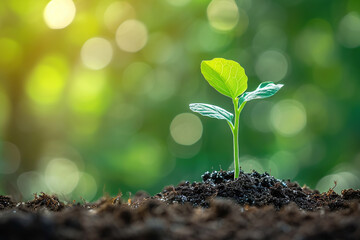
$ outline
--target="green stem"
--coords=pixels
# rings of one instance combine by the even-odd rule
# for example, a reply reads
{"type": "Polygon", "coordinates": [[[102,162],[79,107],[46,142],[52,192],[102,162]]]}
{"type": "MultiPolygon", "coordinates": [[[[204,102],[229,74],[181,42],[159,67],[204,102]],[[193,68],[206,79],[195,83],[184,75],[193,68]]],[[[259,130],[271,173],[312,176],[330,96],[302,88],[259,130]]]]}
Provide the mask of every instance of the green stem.
{"type": "Polygon", "coordinates": [[[239,169],[240,171],[239,164],[239,147],[238,140],[239,122],[239,114],[240,112],[238,110],[238,98],[234,99],[233,99],[235,118],[233,132],[233,139],[234,157],[234,179],[238,178],[239,176],[239,169]]]}
{"type": "Polygon", "coordinates": [[[246,102],[243,102],[239,108],[238,105],[239,100],[240,99],[236,98],[234,99],[233,99],[235,118],[234,125],[232,129],[233,137],[234,158],[234,179],[238,178],[239,176],[240,169],[239,162],[239,137],[238,139],[239,131],[239,122],[240,114],[246,102]]]}

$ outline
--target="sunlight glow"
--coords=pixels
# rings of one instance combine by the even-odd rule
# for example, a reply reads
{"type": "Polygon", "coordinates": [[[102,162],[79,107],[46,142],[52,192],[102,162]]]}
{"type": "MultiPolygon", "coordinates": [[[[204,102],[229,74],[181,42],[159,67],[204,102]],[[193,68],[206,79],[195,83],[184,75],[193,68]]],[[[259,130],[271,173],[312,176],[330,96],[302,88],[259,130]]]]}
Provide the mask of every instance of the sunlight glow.
{"type": "Polygon", "coordinates": [[[49,28],[54,29],[61,29],[67,27],[74,19],[76,12],[76,8],[74,2],[71,0],[51,0],[47,5],[44,10],[44,14],[43,14],[45,22],[49,28]]]}
{"type": "Polygon", "coordinates": [[[93,176],[87,173],[81,171],[79,181],[76,188],[74,190],[72,194],[72,198],[79,199],[77,200],[84,199],[90,201],[94,198],[96,194],[98,189],[96,181],[93,176]]]}
{"type": "Polygon", "coordinates": [[[344,171],[345,172],[340,172],[331,174],[324,177],[319,180],[315,188],[321,192],[325,192],[329,190],[331,188],[335,187],[333,190],[339,194],[340,194],[343,189],[353,188],[356,189],[358,188],[360,182],[359,177],[354,174],[350,172],[344,171]],[[336,182],[336,187],[335,184],[335,180],[336,182]]]}
{"type": "Polygon", "coordinates": [[[234,0],[212,0],[207,9],[207,15],[211,26],[217,30],[224,31],[228,31],[234,29],[237,24],[239,20],[239,13],[238,8],[234,0]]]}
{"type": "Polygon", "coordinates": [[[62,57],[54,55],[45,57],[35,68],[31,73],[27,82],[26,89],[28,95],[36,104],[44,106],[50,106],[56,103],[60,98],[65,85],[66,78],[67,74],[67,68],[66,61],[62,57]]]}
{"type": "Polygon", "coordinates": [[[75,112],[85,114],[85,113],[92,114],[100,115],[104,110],[107,104],[108,97],[110,97],[110,93],[107,93],[106,76],[103,71],[92,72],[94,71],[80,71],[75,74],[70,90],[69,95],[69,103],[71,107],[75,112]]]}
{"type": "Polygon", "coordinates": [[[191,113],[183,113],[176,116],[171,123],[170,128],[170,133],[175,142],[182,145],[191,145],[195,143],[200,140],[201,136],[202,138],[203,126],[201,120],[195,115],[191,113]]]}
{"type": "Polygon", "coordinates": [[[120,155],[113,155],[110,161],[115,174],[119,176],[119,181],[131,186],[138,188],[146,186],[150,186],[160,179],[161,179],[164,166],[168,164],[168,158],[165,159],[165,154],[163,146],[157,139],[149,136],[137,134],[127,139],[129,145],[121,151],[118,151],[120,155]],[[142,172],[141,177],[133,177],[136,176],[140,176],[135,172],[142,172]]]}
{"type": "Polygon", "coordinates": [[[101,69],[107,66],[110,62],[112,58],[113,54],[113,50],[111,45],[109,41],[103,38],[98,37],[94,37],[86,41],[82,47],[81,52],[81,58],[84,65],[90,69],[97,70],[101,69]]]}
{"type": "Polygon", "coordinates": [[[277,131],[282,135],[287,136],[291,136],[295,135],[301,131],[305,126],[307,121],[305,109],[301,103],[297,101],[293,100],[283,100],[274,105],[271,111],[270,118],[273,127],[277,131]]]}
{"type": "Polygon", "coordinates": [[[245,156],[240,158],[241,166],[241,170],[248,173],[252,172],[254,170],[260,173],[263,173],[264,171],[264,169],[262,165],[259,160],[254,157],[250,156],[245,156]]]}
{"type": "Polygon", "coordinates": [[[277,82],[281,80],[286,76],[288,69],[288,63],[286,58],[281,52],[273,50],[269,50],[261,54],[256,62],[255,69],[256,73],[261,80],[262,82],[268,81],[277,82]]]}
{"type": "Polygon", "coordinates": [[[78,168],[75,163],[70,160],[63,158],[55,158],[50,161],[47,166],[45,172],[45,180],[47,185],[52,192],[59,194],[70,194],[74,189],[77,185],[79,180],[79,173],[78,168]]]}
{"type": "Polygon", "coordinates": [[[20,175],[17,179],[17,186],[24,200],[28,200],[33,198],[33,194],[35,193],[39,194],[41,192],[46,192],[49,190],[45,184],[45,181],[43,175],[36,171],[28,171],[30,172],[25,172],[20,175]]]}
{"type": "Polygon", "coordinates": [[[352,12],[344,16],[339,25],[338,37],[341,43],[346,47],[350,48],[354,48],[360,46],[360,16],[357,12],[352,12]]]}
{"type": "Polygon", "coordinates": [[[118,28],[116,32],[116,41],[120,49],[127,52],[137,52],[141,50],[146,44],[148,39],[148,32],[146,26],[141,22],[137,20],[128,20],[124,22],[118,27],[118,28]]]}

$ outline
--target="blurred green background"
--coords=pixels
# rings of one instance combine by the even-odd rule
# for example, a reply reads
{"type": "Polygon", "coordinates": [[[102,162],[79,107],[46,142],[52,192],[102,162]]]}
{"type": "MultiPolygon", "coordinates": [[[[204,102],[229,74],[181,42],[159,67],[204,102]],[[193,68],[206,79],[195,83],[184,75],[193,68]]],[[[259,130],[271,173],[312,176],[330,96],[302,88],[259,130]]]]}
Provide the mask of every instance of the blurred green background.
{"type": "Polygon", "coordinates": [[[240,119],[240,164],[244,170],[268,171],[277,178],[294,180],[325,192],[337,180],[336,190],[360,187],[360,83],[360,1],[356,0],[276,0],[197,0],[125,0],[121,1],[109,0],[2,0],[0,4],[0,193],[12,195],[20,199],[30,199],[35,192],[57,193],[64,200],[80,199],[95,200],[105,192],[113,195],[123,191],[124,196],[142,189],[154,194],[162,190],[164,186],[178,183],[182,180],[199,181],[202,173],[208,170],[230,169],[232,161],[232,138],[226,122],[201,117],[190,112],[187,105],[192,102],[203,102],[217,105],[232,111],[232,101],[213,90],[202,77],[200,71],[200,60],[222,57],[237,61],[244,67],[249,78],[249,90],[254,90],[261,81],[272,81],[285,84],[284,88],[272,98],[247,104],[240,119]]]}

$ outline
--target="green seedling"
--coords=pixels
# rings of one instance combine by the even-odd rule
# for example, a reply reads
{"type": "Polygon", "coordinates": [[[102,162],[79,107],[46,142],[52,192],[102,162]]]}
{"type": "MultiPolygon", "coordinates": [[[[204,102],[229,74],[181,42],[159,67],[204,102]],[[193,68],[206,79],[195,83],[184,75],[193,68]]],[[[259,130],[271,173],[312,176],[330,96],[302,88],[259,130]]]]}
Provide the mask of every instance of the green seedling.
{"type": "Polygon", "coordinates": [[[193,103],[189,105],[191,110],[205,116],[213,118],[226,120],[232,132],[233,137],[234,159],[234,179],[238,178],[240,169],[239,164],[239,146],[238,142],[239,126],[239,120],[240,114],[245,105],[248,101],[270,97],[283,87],[283,84],[275,84],[272,82],[264,82],[259,85],[255,91],[250,92],[246,92],[248,77],[246,76],[244,68],[240,66],[240,64],[234,61],[221,58],[214,58],[216,59],[201,62],[201,71],[204,77],[212,87],[222,94],[231,98],[234,106],[234,114],[231,113],[217,106],[203,103],[193,103]]]}

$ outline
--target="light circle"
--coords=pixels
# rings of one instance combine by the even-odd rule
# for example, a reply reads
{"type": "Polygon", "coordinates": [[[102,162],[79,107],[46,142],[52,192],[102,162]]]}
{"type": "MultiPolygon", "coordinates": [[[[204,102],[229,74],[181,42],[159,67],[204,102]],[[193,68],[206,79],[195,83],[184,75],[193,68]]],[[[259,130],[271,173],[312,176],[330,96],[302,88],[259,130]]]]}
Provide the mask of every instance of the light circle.
{"type": "Polygon", "coordinates": [[[77,186],[80,176],[77,165],[72,161],[68,159],[62,158],[55,158],[50,161],[47,166],[45,172],[45,177],[46,183],[50,190],[55,193],[60,194],[70,194],[74,189],[77,186]]]}
{"type": "Polygon", "coordinates": [[[297,101],[293,100],[284,100],[279,102],[271,109],[270,116],[271,123],[274,129],[279,133],[284,136],[291,136],[295,135],[301,131],[305,126],[307,121],[306,117],[306,113],[305,109],[302,104],[297,101]]]}
{"type": "Polygon", "coordinates": [[[109,41],[103,38],[98,37],[94,37],[86,41],[82,47],[81,52],[81,59],[84,65],[90,69],[97,70],[101,69],[107,66],[110,62],[112,58],[113,54],[113,50],[111,45],[109,41]]]}
{"type": "Polygon", "coordinates": [[[191,113],[184,113],[177,115],[172,121],[170,125],[170,133],[175,142],[182,145],[191,145],[195,143],[200,140],[201,137],[203,132],[203,128],[200,118],[195,115],[191,113]]]}
{"type": "Polygon", "coordinates": [[[96,181],[93,176],[87,173],[83,172],[79,174],[81,175],[80,176],[79,181],[77,186],[72,194],[72,197],[80,199],[84,199],[88,201],[90,201],[94,198],[96,194],[98,189],[96,181]]]}
{"type": "Polygon", "coordinates": [[[335,173],[325,176],[319,180],[315,188],[321,192],[326,192],[330,189],[332,189],[339,194],[340,194],[342,190],[352,188],[357,189],[360,183],[360,181],[359,177],[354,174],[350,172],[344,171],[346,172],[341,172],[335,173]]]}
{"type": "Polygon", "coordinates": [[[141,50],[146,44],[148,39],[148,32],[146,26],[141,22],[137,20],[131,19],[133,20],[128,20],[122,23],[118,28],[116,32],[116,40],[117,44],[121,50],[128,52],[137,52],[141,50]]]}
{"type": "Polygon", "coordinates": [[[338,34],[340,42],[346,47],[351,48],[355,48],[359,46],[360,46],[360,16],[358,13],[352,12],[344,16],[339,25],[339,29],[338,34]]]}
{"type": "Polygon", "coordinates": [[[34,194],[38,194],[41,192],[48,192],[48,189],[46,185],[45,186],[45,181],[43,175],[38,172],[34,171],[29,171],[31,172],[25,172],[19,175],[17,179],[17,186],[22,196],[25,200],[33,198],[34,194]]]}
{"type": "Polygon", "coordinates": [[[51,0],[47,5],[44,10],[43,16],[46,24],[49,28],[54,29],[61,29],[67,27],[74,19],[76,12],[76,8],[74,2],[71,0],[51,0]]]}
{"type": "Polygon", "coordinates": [[[213,0],[208,6],[207,11],[207,15],[210,25],[217,30],[224,31],[228,31],[234,29],[237,24],[239,20],[239,11],[237,6],[234,0],[213,0]]]}
{"type": "Polygon", "coordinates": [[[283,79],[286,75],[288,71],[288,62],[286,58],[281,52],[273,50],[268,50],[270,51],[263,52],[258,58],[255,66],[255,70],[257,75],[260,79],[262,81],[268,81],[277,82],[283,79]]]}

